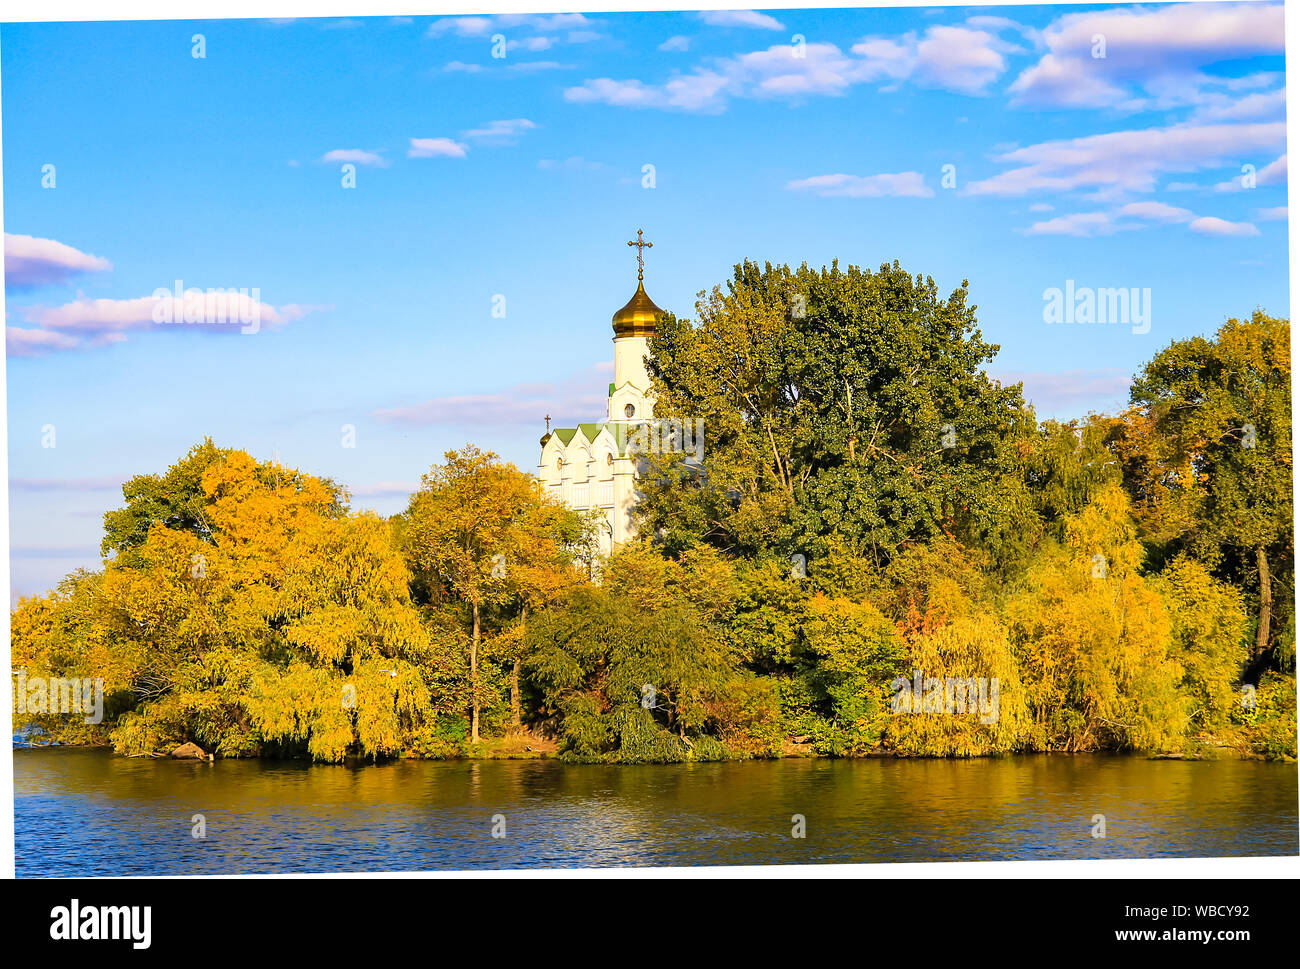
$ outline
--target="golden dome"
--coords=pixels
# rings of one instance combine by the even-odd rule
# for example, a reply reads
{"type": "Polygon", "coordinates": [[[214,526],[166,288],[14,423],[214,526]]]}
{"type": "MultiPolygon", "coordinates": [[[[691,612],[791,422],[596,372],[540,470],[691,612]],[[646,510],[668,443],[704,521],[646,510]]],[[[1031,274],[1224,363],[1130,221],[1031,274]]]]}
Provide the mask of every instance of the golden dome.
{"type": "Polygon", "coordinates": [[[665,312],[653,302],[644,289],[643,282],[639,279],[637,290],[629,301],[613,315],[612,322],[616,337],[641,336],[648,337],[654,335],[657,318],[665,312]]]}

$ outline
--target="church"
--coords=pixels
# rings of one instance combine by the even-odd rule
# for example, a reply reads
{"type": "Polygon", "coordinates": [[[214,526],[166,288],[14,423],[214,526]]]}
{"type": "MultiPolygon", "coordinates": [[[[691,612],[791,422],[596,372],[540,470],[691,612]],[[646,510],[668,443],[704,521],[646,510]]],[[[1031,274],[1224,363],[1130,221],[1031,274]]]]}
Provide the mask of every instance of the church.
{"type": "Polygon", "coordinates": [[[652,246],[638,229],[637,240],[627,245],[637,247],[638,287],[629,301],[613,315],[614,379],[608,386],[607,412],[603,421],[550,430],[541,438],[541,456],[537,475],[547,490],[565,504],[578,511],[601,510],[605,520],[599,536],[599,551],[602,556],[635,536],[632,512],[636,500],[637,446],[653,416],[654,404],[645,360],[658,318],[664,313],[651,299],[644,288],[643,250],[652,246]]]}

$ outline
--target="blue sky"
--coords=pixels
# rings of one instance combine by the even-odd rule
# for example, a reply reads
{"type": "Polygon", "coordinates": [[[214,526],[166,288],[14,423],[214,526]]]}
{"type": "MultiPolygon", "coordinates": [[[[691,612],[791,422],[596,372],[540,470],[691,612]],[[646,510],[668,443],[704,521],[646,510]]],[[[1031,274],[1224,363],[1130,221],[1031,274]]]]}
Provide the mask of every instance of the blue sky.
{"type": "Polygon", "coordinates": [[[724,281],[738,260],[876,265],[896,259],[949,290],[968,277],[984,336],[1003,347],[990,372],[1024,382],[1041,416],[1069,417],[1122,404],[1130,375],[1170,340],[1202,333],[1258,307],[1288,317],[1284,66],[1281,4],[976,7],[433,18],[4,25],[1,29],[12,593],[39,592],[75,566],[97,566],[102,512],[121,503],[118,484],[131,474],[163,470],[203,436],[336,479],[353,489],[355,506],[392,514],[442,451],[472,441],[532,470],[546,413],[562,425],[600,417],[612,359],[610,316],[635,289],[635,256],[625,242],[646,230],[646,287],[659,305],[690,317],[697,292],[724,281]],[[1080,287],[1150,290],[1150,327],[1044,323],[1044,291],[1070,280],[1080,287]],[[244,289],[260,301],[258,333],[228,325],[159,325],[151,317],[177,279],[186,287],[244,289]],[[355,165],[355,188],[343,188],[343,164],[355,165]]]}

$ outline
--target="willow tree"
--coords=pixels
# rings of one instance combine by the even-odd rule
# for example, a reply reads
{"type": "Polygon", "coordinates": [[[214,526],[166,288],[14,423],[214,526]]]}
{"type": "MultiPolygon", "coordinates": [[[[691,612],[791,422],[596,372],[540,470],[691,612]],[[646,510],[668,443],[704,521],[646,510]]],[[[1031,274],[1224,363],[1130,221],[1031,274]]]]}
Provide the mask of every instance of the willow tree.
{"type": "Polygon", "coordinates": [[[419,745],[431,714],[437,711],[426,676],[429,643],[409,595],[409,575],[383,521],[371,516],[341,512],[338,491],[328,482],[237,451],[200,447],[165,474],[143,478],[149,488],[126,487],[127,507],[109,516],[109,523],[138,523],[115,533],[116,553],[99,572],[73,575],[51,596],[23,601],[12,621],[14,662],[49,675],[103,677],[111,702],[111,740],[123,754],[154,754],[191,740],[224,756],[305,753],[317,760],[338,761],[349,755],[390,756],[419,745]],[[186,509],[185,513],[150,519],[149,512],[158,508],[186,509]],[[203,468],[194,481],[196,456],[203,468]]]}

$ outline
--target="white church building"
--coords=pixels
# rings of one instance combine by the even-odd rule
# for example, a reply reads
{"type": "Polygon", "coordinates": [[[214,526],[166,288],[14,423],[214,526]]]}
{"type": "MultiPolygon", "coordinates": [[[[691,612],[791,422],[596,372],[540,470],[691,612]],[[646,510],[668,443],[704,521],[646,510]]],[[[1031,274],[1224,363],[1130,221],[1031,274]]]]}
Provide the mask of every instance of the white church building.
{"type": "Polygon", "coordinates": [[[654,404],[645,360],[657,321],[663,312],[649,297],[643,285],[643,248],[650,247],[638,230],[638,240],[627,244],[638,247],[638,286],[630,301],[613,315],[614,379],[608,386],[607,412],[603,421],[550,430],[541,439],[541,456],[537,475],[547,489],[572,509],[583,511],[600,508],[606,521],[599,537],[599,552],[604,555],[636,535],[631,513],[636,501],[637,439],[644,439],[646,423],[653,417],[654,404]]]}

